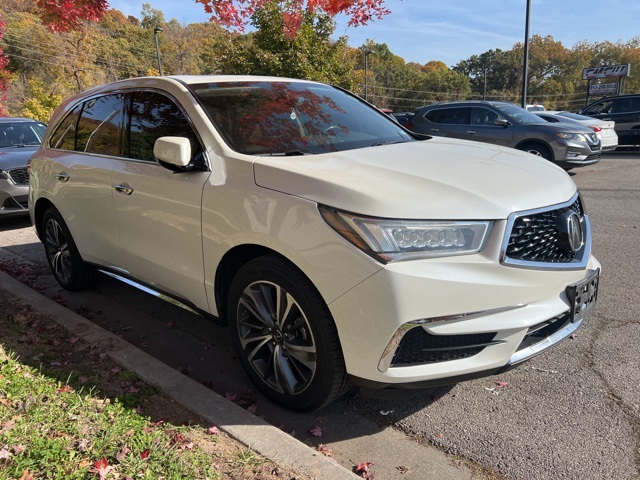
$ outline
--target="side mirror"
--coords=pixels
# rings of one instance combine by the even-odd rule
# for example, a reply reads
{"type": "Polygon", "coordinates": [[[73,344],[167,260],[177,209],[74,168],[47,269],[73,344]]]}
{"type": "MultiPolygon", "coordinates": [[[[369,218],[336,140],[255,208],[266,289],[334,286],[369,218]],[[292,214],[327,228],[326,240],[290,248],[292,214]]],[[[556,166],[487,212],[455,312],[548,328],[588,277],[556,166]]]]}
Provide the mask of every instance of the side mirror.
{"type": "Polygon", "coordinates": [[[153,152],[155,157],[161,165],[172,170],[183,170],[190,166],[191,160],[191,145],[189,139],[184,137],[165,136],[157,139],[154,144],[153,152]]]}
{"type": "Polygon", "coordinates": [[[494,126],[495,125],[498,126],[507,127],[509,126],[509,122],[506,119],[502,118],[498,118],[493,121],[494,126]]]}

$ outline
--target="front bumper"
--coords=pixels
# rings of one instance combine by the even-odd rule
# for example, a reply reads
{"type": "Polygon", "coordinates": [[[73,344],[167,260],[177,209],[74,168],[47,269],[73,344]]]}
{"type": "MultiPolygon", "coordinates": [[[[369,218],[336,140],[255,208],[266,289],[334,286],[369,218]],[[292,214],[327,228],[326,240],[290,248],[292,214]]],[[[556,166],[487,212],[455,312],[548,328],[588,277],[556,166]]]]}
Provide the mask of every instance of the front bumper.
{"type": "Polygon", "coordinates": [[[558,165],[564,167],[586,166],[597,163],[601,159],[602,148],[601,144],[591,146],[584,142],[564,140],[558,142],[553,146],[554,152],[554,157],[558,165]]]}
{"type": "Polygon", "coordinates": [[[0,175],[0,218],[12,216],[17,216],[28,215],[28,204],[27,206],[29,188],[28,184],[24,185],[15,185],[0,175]]]}
{"type": "Polygon", "coordinates": [[[482,254],[447,258],[392,263],[329,305],[338,327],[348,370],[354,384],[371,388],[418,388],[454,383],[462,379],[473,378],[501,371],[540,353],[573,333],[582,322],[570,323],[571,303],[565,292],[567,286],[583,280],[589,271],[597,270],[601,265],[591,256],[584,270],[531,270],[504,266],[493,260],[499,255],[490,245],[482,254]],[[416,332],[410,342],[418,342],[399,355],[398,348],[404,348],[406,331],[416,332]],[[432,349],[423,349],[420,342],[430,343],[432,349]]]}

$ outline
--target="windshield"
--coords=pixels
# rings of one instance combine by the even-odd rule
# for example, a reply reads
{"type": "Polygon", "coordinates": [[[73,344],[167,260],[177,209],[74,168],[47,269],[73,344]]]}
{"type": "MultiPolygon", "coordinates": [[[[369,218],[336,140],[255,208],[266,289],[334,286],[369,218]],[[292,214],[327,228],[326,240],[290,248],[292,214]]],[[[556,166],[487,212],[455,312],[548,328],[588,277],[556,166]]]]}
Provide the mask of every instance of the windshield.
{"type": "Polygon", "coordinates": [[[526,110],[522,108],[515,105],[493,105],[514,123],[519,124],[547,124],[548,122],[534,113],[526,110]]]}
{"type": "Polygon", "coordinates": [[[0,122],[0,148],[28,146],[39,146],[42,141],[46,127],[43,123],[37,122],[24,121],[22,122],[0,122]]]}
{"type": "Polygon", "coordinates": [[[391,143],[414,141],[413,137],[395,122],[351,95],[328,85],[299,82],[275,81],[240,81],[191,85],[192,90],[229,146],[240,153],[259,155],[289,155],[338,151],[391,143]]]}

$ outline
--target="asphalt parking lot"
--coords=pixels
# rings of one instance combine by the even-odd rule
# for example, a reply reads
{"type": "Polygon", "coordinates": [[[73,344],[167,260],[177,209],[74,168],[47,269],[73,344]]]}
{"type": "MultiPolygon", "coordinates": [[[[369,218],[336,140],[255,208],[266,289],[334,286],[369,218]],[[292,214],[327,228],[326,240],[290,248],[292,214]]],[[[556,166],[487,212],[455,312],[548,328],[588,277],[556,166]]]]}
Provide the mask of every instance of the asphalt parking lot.
{"type": "Polygon", "coordinates": [[[77,293],[64,292],[47,272],[42,248],[27,220],[1,220],[0,225],[0,261],[15,263],[31,284],[49,296],[223,395],[233,399],[248,395],[257,397],[258,414],[312,447],[320,443],[330,448],[336,460],[347,467],[367,460],[373,463],[377,479],[436,479],[435,463],[452,466],[448,478],[581,479],[637,480],[640,476],[640,317],[633,307],[640,292],[640,248],[640,155],[636,153],[606,154],[598,164],[570,172],[583,195],[594,233],[594,253],[603,265],[598,306],[574,336],[548,352],[503,375],[463,383],[425,395],[401,400],[376,400],[364,398],[354,392],[318,413],[303,415],[282,410],[253,391],[234,356],[224,330],[203,319],[108,278],[91,290],[77,293]],[[320,426],[322,438],[308,433],[320,426]]]}

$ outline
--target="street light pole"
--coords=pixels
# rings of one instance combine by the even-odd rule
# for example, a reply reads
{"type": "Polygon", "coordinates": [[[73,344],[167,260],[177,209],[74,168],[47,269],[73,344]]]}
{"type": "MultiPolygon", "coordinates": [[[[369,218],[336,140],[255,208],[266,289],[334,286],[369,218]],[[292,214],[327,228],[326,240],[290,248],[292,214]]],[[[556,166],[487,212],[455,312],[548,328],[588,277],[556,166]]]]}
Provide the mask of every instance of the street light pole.
{"type": "Polygon", "coordinates": [[[486,99],[487,85],[487,68],[485,65],[483,68],[483,101],[487,100],[486,99]]]}
{"type": "Polygon", "coordinates": [[[526,7],[525,35],[524,52],[523,75],[521,106],[524,109],[526,105],[527,88],[528,76],[528,65],[529,43],[530,10],[530,0],[527,0],[526,7]]]}
{"type": "Polygon", "coordinates": [[[365,101],[368,101],[368,57],[369,55],[374,53],[374,52],[370,50],[366,50],[364,56],[365,54],[365,101]]]}
{"type": "Polygon", "coordinates": [[[154,29],[154,37],[158,64],[159,72],[160,76],[163,76],[163,72],[161,59],[159,46],[158,39],[158,33],[162,32],[163,30],[161,27],[157,26],[154,29]]]}

